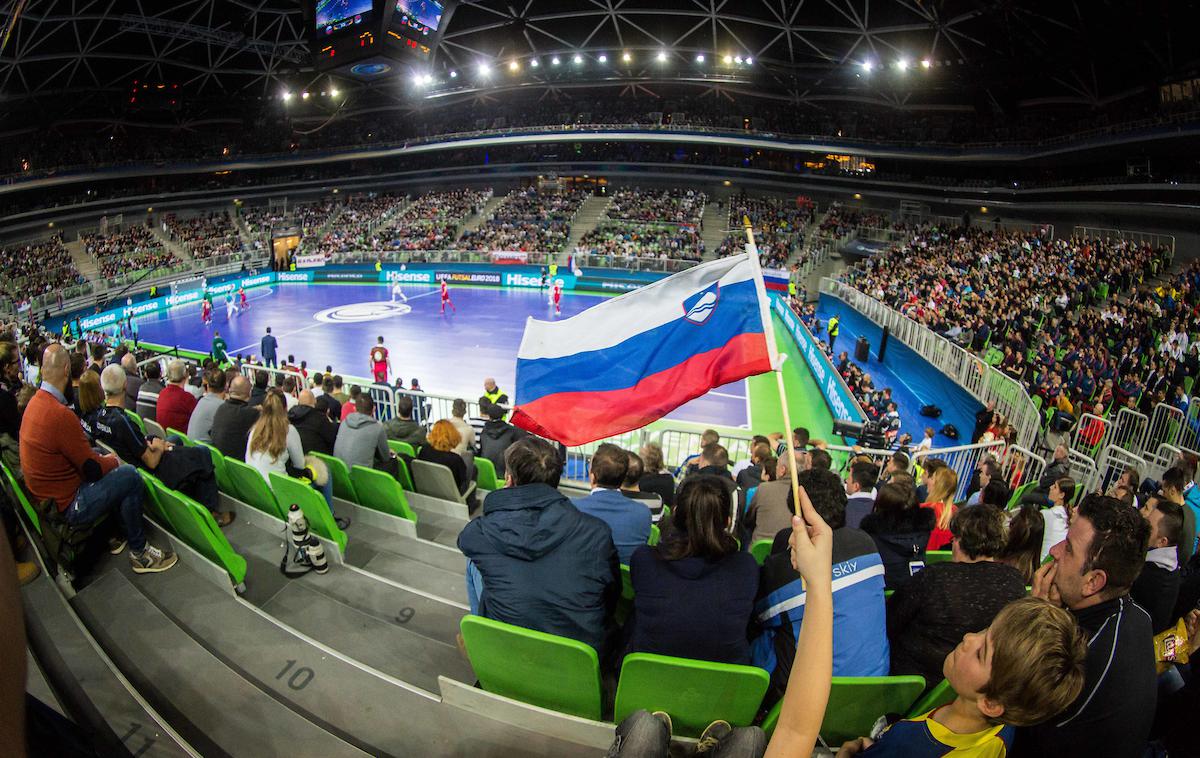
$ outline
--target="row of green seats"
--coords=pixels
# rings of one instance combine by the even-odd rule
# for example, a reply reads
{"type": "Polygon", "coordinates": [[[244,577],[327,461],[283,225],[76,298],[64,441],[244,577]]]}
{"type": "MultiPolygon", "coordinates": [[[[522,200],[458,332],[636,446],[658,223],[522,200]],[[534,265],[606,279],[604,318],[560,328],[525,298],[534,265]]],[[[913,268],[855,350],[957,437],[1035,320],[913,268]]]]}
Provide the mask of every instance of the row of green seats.
{"type": "MultiPolygon", "coordinates": [[[[503,488],[503,480],[498,479],[495,466],[490,459],[480,456],[474,456],[474,460],[476,485],[478,489],[492,491],[503,488]]],[[[389,440],[388,444],[390,449],[399,456],[408,456],[410,458],[416,458],[416,449],[409,443],[396,440],[389,440]]],[[[401,483],[407,491],[416,491],[406,466],[404,457],[401,457],[400,463],[402,471],[401,476],[401,483]]]]}
{"type": "MultiPolygon", "coordinates": [[[[833,677],[827,705],[820,732],[821,737],[829,746],[839,746],[843,743],[869,734],[875,722],[881,715],[896,714],[911,718],[952,702],[956,696],[948,681],[944,680],[922,697],[926,684],[923,677],[914,675],[875,677],[833,677]]],[[[761,725],[769,737],[777,725],[783,703],[781,699],[768,713],[761,725]]]]}
{"type": "Polygon", "coordinates": [[[180,540],[212,562],[226,570],[236,587],[242,585],[246,576],[247,561],[235,551],[207,508],[186,495],[166,487],[161,481],[145,470],[138,469],[146,486],[144,510],[153,520],[180,540]]]}

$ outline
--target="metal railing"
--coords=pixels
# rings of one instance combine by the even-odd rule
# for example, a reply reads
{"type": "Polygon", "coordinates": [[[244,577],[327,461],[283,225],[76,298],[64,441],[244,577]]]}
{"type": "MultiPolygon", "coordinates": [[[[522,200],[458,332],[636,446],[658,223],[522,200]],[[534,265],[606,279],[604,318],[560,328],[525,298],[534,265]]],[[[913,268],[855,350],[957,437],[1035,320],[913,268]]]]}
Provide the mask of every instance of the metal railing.
{"type": "Polygon", "coordinates": [[[1098,490],[1107,494],[1127,468],[1133,468],[1142,476],[1146,475],[1150,468],[1144,458],[1114,444],[1110,444],[1104,450],[1096,461],[1097,471],[1097,480],[1085,492],[1098,490]]]}
{"type": "Polygon", "coordinates": [[[888,327],[892,337],[899,340],[983,404],[995,403],[995,407],[1017,430],[1017,443],[1027,448],[1033,447],[1039,434],[1041,414],[1020,383],[988,364],[984,360],[866,294],[842,282],[823,277],[820,284],[820,292],[836,297],[878,325],[888,327]]]}
{"type": "Polygon", "coordinates": [[[1113,238],[1148,244],[1152,247],[1164,247],[1170,251],[1170,259],[1173,259],[1176,249],[1176,235],[1152,232],[1083,226],[1075,226],[1072,233],[1074,237],[1080,237],[1088,239],[1104,239],[1113,238]]]}
{"type": "Polygon", "coordinates": [[[581,266],[601,268],[616,268],[637,271],[676,273],[698,265],[701,260],[641,257],[633,257],[585,253],[579,253],[575,255],[576,265],[581,266]]]}

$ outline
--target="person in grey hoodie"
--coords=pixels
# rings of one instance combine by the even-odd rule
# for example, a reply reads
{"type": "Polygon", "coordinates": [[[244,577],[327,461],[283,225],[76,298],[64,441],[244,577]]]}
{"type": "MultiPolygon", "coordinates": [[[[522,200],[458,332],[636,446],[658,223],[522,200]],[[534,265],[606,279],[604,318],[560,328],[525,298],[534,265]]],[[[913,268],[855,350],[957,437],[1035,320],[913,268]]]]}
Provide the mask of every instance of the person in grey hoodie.
{"type": "Polygon", "coordinates": [[[356,404],[356,410],[347,416],[346,420],[340,425],[334,445],[334,456],[342,460],[349,469],[358,464],[370,468],[381,468],[390,459],[391,455],[384,426],[374,418],[374,403],[369,394],[363,393],[356,404]]]}
{"type": "Polygon", "coordinates": [[[497,477],[503,477],[505,473],[505,451],[517,441],[526,436],[526,432],[508,423],[503,420],[506,410],[499,405],[490,402],[486,404],[481,403],[481,411],[488,419],[485,423],[479,436],[481,455],[491,460],[495,467],[497,477]]]}
{"type": "Polygon", "coordinates": [[[386,430],[387,438],[410,443],[414,448],[423,447],[426,443],[426,433],[424,428],[417,422],[413,420],[413,398],[408,395],[396,394],[396,417],[387,421],[384,426],[386,430]]]}

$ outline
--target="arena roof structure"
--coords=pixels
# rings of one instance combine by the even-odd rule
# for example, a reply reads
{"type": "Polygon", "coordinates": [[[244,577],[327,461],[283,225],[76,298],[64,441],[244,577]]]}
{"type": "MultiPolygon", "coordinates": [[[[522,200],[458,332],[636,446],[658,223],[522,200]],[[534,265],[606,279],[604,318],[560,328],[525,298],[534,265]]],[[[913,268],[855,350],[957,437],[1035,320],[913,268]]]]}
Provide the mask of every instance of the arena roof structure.
{"type": "Polygon", "coordinates": [[[118,119],[136,109],[159,108],[194,120],[246,112],[249,103],[278,100],[282,93],[323,86],[357,98],[356,107],[435,98],[476,97],[515,88],[551,91],[606,87],[665,97],[677,86],[732,99],[744,96],[767,97],[818,108],[872,106],[908,109],[954,109],[996,113],[1034,104],[1094,108],[1196,73],[1200,49],[1192,38],[1200,16],[1193,2],[1126,3],[1115,0],[1051,3],[1017,0],[467,0],[457,4],[430,60],[395,77],[366,84],[327,80],[313,68],[312,2],[293,0],[8,0],[0,11],[0,102],[5,104],[1,131],[35,110],[39,117],[118,119]]]}

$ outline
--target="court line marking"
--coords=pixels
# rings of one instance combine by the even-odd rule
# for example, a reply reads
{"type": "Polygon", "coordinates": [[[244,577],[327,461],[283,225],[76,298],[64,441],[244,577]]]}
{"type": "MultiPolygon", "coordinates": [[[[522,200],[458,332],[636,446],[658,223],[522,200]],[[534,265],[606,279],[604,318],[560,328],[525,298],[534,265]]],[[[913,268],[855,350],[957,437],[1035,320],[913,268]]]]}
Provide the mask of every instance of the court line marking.
{"type": "Polygon", "coordinates": [[[742,400],[747,398],[747,395],[737,395],[713,390],[706,393],[708,395],[738,400],[742,400]]]}
{"type": "MultiPolygon", "coordinates": [[[[275,335],[277,339],[280,339],[291,336],[316,328],[323,326],[343,326],[346,324],[337,324],[325,322],[316,322],[305,327],[281,334],[275,335]]],[[[261,338],[260,341],[246,346],[225,351],[226,353],[235,355],[241,353],[246,353],[252,349],[261,347],[261,338]]],[[[409,296],[408,301],[435,294],[439,294],[440,290],[436,289],[431,291],[409,296]]],[[[341,307],[352,305],[355,303],[348,303],[341,307]]]]}

